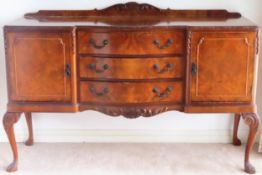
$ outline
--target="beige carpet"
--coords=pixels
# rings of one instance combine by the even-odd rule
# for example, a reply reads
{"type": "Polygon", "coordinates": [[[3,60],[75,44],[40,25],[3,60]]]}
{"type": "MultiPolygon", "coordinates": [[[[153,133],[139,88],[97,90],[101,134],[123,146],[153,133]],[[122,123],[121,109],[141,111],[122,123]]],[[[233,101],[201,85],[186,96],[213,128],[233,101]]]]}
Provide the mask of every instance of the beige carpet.
{"type": "MultiPolygon", "coordinates": [[[[80,144],[58,143],[38,143],[31,147],[27,147],[19,143],[20,162],[19,171],[12,174],[17,175],[104,175],[238,175],[245,174],[243,171],[243,166],[244,146],[236,147],[229,144],[147,144],[107,143],[84,143],[80,144]]],[[[11,159],[11,152],[8,144],[1,143],[0,146],[0,175],[7,175],[4,169],[11,159]]],[[[257,175],[262,175],[262,154],[256,153],[257,145],[252,155],[253,164],[257,167],[257,175]]]]}

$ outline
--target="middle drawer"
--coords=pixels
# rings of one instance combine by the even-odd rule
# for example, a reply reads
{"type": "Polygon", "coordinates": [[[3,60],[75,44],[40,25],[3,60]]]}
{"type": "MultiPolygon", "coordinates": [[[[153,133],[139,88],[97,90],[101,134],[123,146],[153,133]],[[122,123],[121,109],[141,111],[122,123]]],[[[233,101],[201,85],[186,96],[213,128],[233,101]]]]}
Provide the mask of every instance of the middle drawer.
{"type": "Polygon", "coordinates": [[[182,78],[184,74],[184,61],[182,57],[174,57],[152,58],[105,58],[85,57],[81,57],[80,60],[80,78],[94,78],[117,79],[146,79],[169,78],[182,78]]]}

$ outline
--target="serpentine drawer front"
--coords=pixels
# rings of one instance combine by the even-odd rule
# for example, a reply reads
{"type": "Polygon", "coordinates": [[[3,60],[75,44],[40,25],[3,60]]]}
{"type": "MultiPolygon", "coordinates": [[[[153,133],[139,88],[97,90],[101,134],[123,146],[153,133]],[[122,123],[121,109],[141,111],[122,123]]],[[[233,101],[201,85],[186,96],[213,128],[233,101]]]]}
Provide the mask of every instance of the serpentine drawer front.
{"type": "Polygon", "coordinates": [[[162,30],[156,30],[134,31],[102,31],[98,32],[79,30],[77,40],[78,38],[79,54],[107,54],[136,55],[159,54],[183,54],[184,50],[184,40],[185,34],[183,31],[179,31],[170,29],[167,30],[166,29],[162,30]]]}
{"type": "Polygon", "coordinates": [[[95,78],[118,79],[147,79],[170,78],[183,78],[185,73],[184,69],[185,65],[185,59],[182,57],[163,57],[159,58],[155,57],[149,58],[108,58],[86,57],[80,57],[80,63],[79,67],[80,71],[80,78],[95,78]]]}
{"type": "Polygon", "coordinates": [[[183,99],[182,100],[183,94],[183,84],[180,82],[122,82],[104,82],[90,81],[86,82],[80,82],[80,102],[89,102],[110,103],[114,104],[117,103],[119,104],[124,103],[137,103],[164,102],[177,103],[181,104],[183,99]]]}
{"type": "Polygon", "coordinates": [[[240,145],[241,143],[237,136],[238,125],[241,115],[250,129],[246,145],[244,168],[247,173],[255,173],[255,169],[250,162],[250,154],[259,125],[259,117],[257,116],[255,99],[257,74],[258,48],[258,27],[238,13],[232,13],[225,10],[163,10],[147,4],[129,3],[125,4],[119,4],[100,10],[90,10],[42,11],[27,14],[21,19],[4,27],[8,92],[8,98],[7,111],[3,119],[3,123],[10,142],[13,153],[13,161],[7,169],[9,171],[17,171],[18,157],[13,127],[23,113],[25,114],[29,130],[29,138],[25,144],[33,145],[32,117],[31,112],[76,112],[88,110],[95,110],[111,116],[122,116],[127,118],[148,117],[171,110],[189,113],[235,113],[233,140],[233,145],[240,145]]]}

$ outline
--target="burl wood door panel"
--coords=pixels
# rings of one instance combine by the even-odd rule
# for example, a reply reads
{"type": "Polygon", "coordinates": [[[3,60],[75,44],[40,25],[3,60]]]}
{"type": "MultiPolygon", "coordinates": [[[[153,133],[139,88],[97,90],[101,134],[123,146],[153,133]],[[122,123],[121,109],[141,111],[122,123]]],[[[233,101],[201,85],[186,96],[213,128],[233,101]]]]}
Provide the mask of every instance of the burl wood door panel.
{"type": "Polygon", "coordinates": [[[120,104],[129,103],[127,104],[134,103],[152,103],[163,102],[178,103],[182,103],[183,95],[183,82],[107,82],[85,81],[81,81],[80,84],[80,101],[90,103],[101,103],[120,104]]]}
{"type": "Polygon", "coordinates": [[[18,32],[7,32],[6,38],[8,43],[8,48],[7,67],[9,70],[8,80],[9,78],[9,98],[14,101],[56,101],[67,102],[71,101],[71,90],[70,77],[66,76],[65,69],[70,69],[71,49],[70,42],[70,32],[57,31],[57,33],[45,31],[37,32],[32,32],[20,31],[18,32]]]}
{"type": "Polygon", "coordinates": [[[190,100],[193,102],[252,102],[253,80],[254,76],[255,54],[256,32],[226,31],[194,31],[191,35],[190,72],[190,100]]]}
{"type": "Polygon", "coordinates": [[[184,58],[180,57],[174,57],[152,58],[108,58],[86,57],[82,57],[80,60],[80,78],[94,78],[117,79],[146,79],[169,78],[180,78],[184,77],[184,58]]]}
{"type": "Polygon", "coordinates": [[[183,54],[185,49],[184,48],[184,44],[185,36],[184,31],[180,30],[181,31],[171,30],[162,30],[130,31],[107,31],[103,32],[83,31],[79,31],[77,36],[79,51],[80,54],[96,54],[131,55],[165,54],[183,54]]]}

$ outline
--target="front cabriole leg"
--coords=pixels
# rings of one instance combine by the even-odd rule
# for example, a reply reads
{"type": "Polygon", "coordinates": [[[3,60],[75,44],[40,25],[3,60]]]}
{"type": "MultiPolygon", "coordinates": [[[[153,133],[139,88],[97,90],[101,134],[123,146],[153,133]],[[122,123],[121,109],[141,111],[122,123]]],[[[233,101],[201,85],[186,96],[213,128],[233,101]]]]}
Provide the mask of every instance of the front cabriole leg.
{"type": "Polygon", "coordinates": [[[257,133],[260,121],[259,120],[259,116],[255,113],[243,113],[242,116],[245,122],[249,127],[249,133],[246,147],[245,154],[245,160],[244,164],[245,168],[245,172],[252,174],[254,174],[256,171],[254,167],[250,162],[250,153],[252,149],[254,143],[255,137],[257,133]]]}
{"type": "Polygon", "coordinates": [[[18,157],[17,146],[14,133],[14,125],[20,118],[21,113],[11,112],[6,112],[4,116],[3,121],[4,128],[8,137],[9,142],[11,146],[13,154],[13,162],[7,167],[7,171],[9,172],[13,172],[17,170],[18,162],[18,157]]]}

